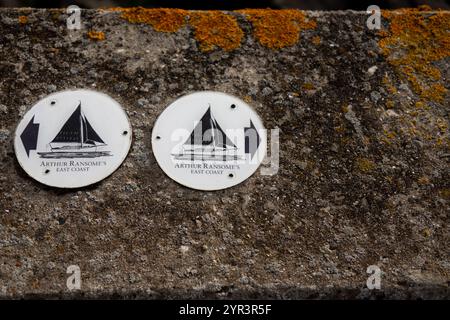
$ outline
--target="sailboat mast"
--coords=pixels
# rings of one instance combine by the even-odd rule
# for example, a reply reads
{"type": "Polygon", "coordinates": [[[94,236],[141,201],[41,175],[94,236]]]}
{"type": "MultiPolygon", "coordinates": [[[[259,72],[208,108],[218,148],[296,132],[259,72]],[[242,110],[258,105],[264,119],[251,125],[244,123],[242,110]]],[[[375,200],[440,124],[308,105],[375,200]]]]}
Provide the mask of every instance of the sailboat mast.
{"type": "Polygon", "coordinates": [[[79,118],[80,120],[80,134],[81,140],[80,138],[81,148],[83,148],[84,135],[83,122],[83,117],[81,111],[80,112],[79,118]]]}
{"type": "Polygon", "coordinates": [[[211,134],[212,139],[211,140],[214,146],[215,140],[215,129],[213,120],[210,117],[211,131],[212,131],[211,134]]]}
{"type": "Polygon", "coordinates": [[[209,119],[210,123],[210,127],[212,131],[211,134],[211,139],[213,147],[215,146],[215,127],[212,113],[211,112],[211,106],[209,103],[209,107],[208,109],[210,112],[210,117],[209,119]]]}

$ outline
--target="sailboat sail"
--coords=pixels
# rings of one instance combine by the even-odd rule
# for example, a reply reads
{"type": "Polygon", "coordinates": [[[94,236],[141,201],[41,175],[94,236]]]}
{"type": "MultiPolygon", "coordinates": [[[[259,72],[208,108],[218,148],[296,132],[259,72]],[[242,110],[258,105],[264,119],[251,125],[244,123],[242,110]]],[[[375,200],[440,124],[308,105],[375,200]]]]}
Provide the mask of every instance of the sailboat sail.
{"type": "Polygon", "coordinates": [[[62,127],[56,136],[49,144],[51,151],[49,152],[37,152],[43,158],[52,158],[56,159],[63,158],[91,158],[107,156],[111,155],[110,151],[97,150],[97,147],[106,146],[106,144],[103,140],[93,128],[84,114],[81,109],[81,101],[76,109],[62,127]]]}
{"type": "Polygon", "coordinates": [[[211,112],[210,106],[192,132],[189,138],[186,140],[185,145],[196,145],[205,146],[220,147],[225,148],[227,147],[232,148],[236,148],[232,141],[227,137],[225,133],[212,115],[211,112]]]}
{"type": "Polygon", "coordinates": [[[236,160],[242,157],[236,153],[238,149],[233,142],[229,139],[212,114],[210,106],[208,108],[184,144],[179,153],[173,154],[176,159],[183,160],[204,160],[219,161],[236,160]]]}
{"type": "Polygon", "coordinates": [[[52,143],[78,142],[80,143],[82,142],[81,137],[80,125],[81,109],[81,102],[77,108],[63,126],[62,128],[56,136],[51,142],[52,143]]]}
{"type": "Polygon", "coordinates": [[[220,126],[215,119],[212,119],[215,132],[220,134],[222,138],[222,139],[219,140],[217,139],[214,140],[217,147],[219,145],[217,144],[221,141],[223,142],[224,146],[228,147],[237,148],[233,143],[226,135],[220,126]]]}
{"type": "Polygon", "coordinates": [[[51,142],[51,144],[60,143],[78,143],[82,147],[84,143],[90,145],[105,144],[104,142],[93,128],[87,119],[82,113],[81,108],[81,102],[76,109],[69,118],[55,137],[51,142]]]}
{"type": "Polygon", "coordinates": [[[85,117],[84,116],[85,130],[84,139],[83,143],[94,144],[97,142],[98,143],[104,144],[104,141],[103,141],[92,127],[87,118],[85,117]]]}

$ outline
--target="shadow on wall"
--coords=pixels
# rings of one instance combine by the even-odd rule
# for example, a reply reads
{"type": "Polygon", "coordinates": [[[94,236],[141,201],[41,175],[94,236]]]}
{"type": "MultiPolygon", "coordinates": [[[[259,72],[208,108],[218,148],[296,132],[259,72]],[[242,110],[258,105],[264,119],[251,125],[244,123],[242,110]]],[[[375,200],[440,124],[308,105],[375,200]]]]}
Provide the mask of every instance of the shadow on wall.
{"type": "Polygon", "coordinates": [[[308,10],[342,10],[347,9],[364,10],[370,5],[377,5],[384,9],[389,9],[405,7],[415,7],[426,4],[434,8],[450,9],[450,0],[435,0],[431,1],[415,0],[387,0],[379,1],[373,0],[369,1],[363,0],[358,1],[342,0],[261,0],[257,1],[251,0],[211,0],[207,1],[193,0],[149,0],[145,1],[131,0],[122,1],[116,0],[98,0],[100,1],[89,0],[0,0],[0,6],[5,7],[30,7],[45,8],[66,7],[74,4],[84,8],[115,7],[119,6],[126,7],[138,6],[149,7],[162,7],[192,9],[211,9],[230,10],[248,8],[296,8],[308,10]]]}

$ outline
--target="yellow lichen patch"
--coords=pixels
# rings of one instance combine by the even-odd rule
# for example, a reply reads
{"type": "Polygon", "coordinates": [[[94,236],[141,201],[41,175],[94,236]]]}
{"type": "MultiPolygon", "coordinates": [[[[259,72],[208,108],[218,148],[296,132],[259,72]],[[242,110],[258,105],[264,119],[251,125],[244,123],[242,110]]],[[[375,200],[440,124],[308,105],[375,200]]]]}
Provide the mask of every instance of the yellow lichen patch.
{"type": "Polygon", "coordinates": [[[419,178],[417,182],[420,185],[426,185],[430,184],[430,180],[427,176],[423,176],[419,178]]]}
{"type": "Polygon", "coordinates": [[[391,139],[391,140],[395,138],[396,137],[396,133],[392,131],[386,131],[384,132],[386,137],[386,138],[391,139]]]}
{"type": "Polygon", "coordinates": [[[314,90],[315,88],[313,84],[308,82],[303,84],[303,89],[308,90],[314,90]]]}
{"type": "Polygon", "coordinates": [[[415,103],[415,107],[419,109],[423,109],[425,105],[423,101],[418,101],[415,103]]]}
{"type": "Polygon", "coordinates": [[[428,238],[429,237],[430,237],[432,233],[430,229],[428,228],[426,228],[422,230],[422,232],[423,236],[428,238]]]}
{"type": "Polygon", "coordinates": [[[446,188],[447,189],[441,189],[439,192],[441,197],[447,200],[450,200],[450,189],[446,188]]]}
{"type": "Polygon", "coordinates": [[[450,13],[445,11],[435,12],[427,12],[428,8],[423,7],[418,9],[404,9],[393,11],[384,11],[383,16],[388,20],[390,25],[388,31],[384,31],[379,34],[382,38],[379,42],[381,48],[389,63],[394,66],[401,78],[407,80],[410,84],[413,90],[421,99],[438,102],[442,102],[448,90],[442,85],[441,72],[433,63],[441,60],[450,56],[450,38],[447,31],[450,30],[450,13]]]}
{"type": "Polygon", "coordinates": [[[88,38],[93,39],[91,40],[101,41],[105,40],[105,33],[101,31],[94,31],[92,30],[87,33],[88,38]]]}
{"type": "Polygon", "coordinates": [[[251,96],[248,96],[248,95],[243,98],[243,99],[245,102],[250,104],[251,102],[252,104],[252,100],[251,96]]]}
{"type": "Polygon", "coordinates": [[[121,17],[129,22],[134,23],[143,23],[151,25],[156,31],[165,32],[176,32],[185,25],[186,17],[189,13],[185,10],[179,9],[150,9],[139,7],[135,7],[131,8],[114,8],[110,10],[118,11],[122,12],[121,17]]]}
{"type": "Polygon", "coordinates": [[[371,171],[375,168],[375,163],[369,159],[367,158],[358,158],[356,161],[356,163],[358,170],[362,172],[367,173],[371,171]]]}
{"type": "Polygon", "coordinates": [[[392,94],[397,94],[398,92],[398,91],[394,85],[392,83],[388,76],[384,76],[382,82],[385,86],[391,95],[392,94]]]}
{"type": "Polygon", "coordinates": [[[391,144],[396,137],[397,136],[395,132],[394,131],[390,131],[384,130],[384,134],[381,138],[382,141],[387,144],[391,144]]]}
{"type": "Polygon", "coordinates": [[[28,22],[28,18],[29,17],[25,16],[22,15],[18,17],[18,20],[20,24],[26,24],[28,22]]]}
{"type": "Polygon", "coordinates": [[[395,103],[391,100],[387,100],[386,103],[386,108],[389,109],[393,109],[395,105],[395,103]]]}
{"type": "Polygon", "coordinates": [[[334,127],[335,132],[340,133],[338,134],[343,134],[345,132],[345,128],[342,124],[341,126],[334,127]]]}
{"type": "Polygon", "coordinates": [[[47,9],[48,11],[51,15],[51,19],[55,21],[58,21],[60,17],[63,13],[60,9],[47,9]]]}
{"type": "Polygon", "coordinates": [[[443,118],[437,118],[436,121],[436,125],[440,132],[440,133],[445,134],[448,132],[449,126],[448,122],[443,118]]]}
{"type": "Polygon", "coordinates": [[[221,48],[224,50],[229,51],[238,48],[244,35],[244,33],[238,24],[236,18],[228,14],[218,11],[205,11],[203,12],[191,12],[189,23],[194,29],[194,34],[196,39],[200,44],[200,49],[203,51],[210,51],[217,47],[221,48]]]}
{"type": "Polygon", "coordinates": [[[255,37],[262,45],[272,49],[279,49],[294,45],[299,41],[300,33],[303,30],[313,29],[316,28],[316,21],[308,20],[304,12],[297,10],[276,10],[266,9],[262,10],[258,9],[244,9],[237,12],[244,13],[253,25],[253,32],[255,37]]]}

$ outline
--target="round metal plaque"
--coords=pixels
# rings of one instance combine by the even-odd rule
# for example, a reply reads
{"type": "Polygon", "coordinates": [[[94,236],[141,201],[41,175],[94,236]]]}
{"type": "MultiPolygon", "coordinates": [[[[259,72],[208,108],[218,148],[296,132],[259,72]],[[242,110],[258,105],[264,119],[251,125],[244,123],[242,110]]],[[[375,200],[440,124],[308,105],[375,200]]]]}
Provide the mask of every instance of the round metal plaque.
{"type": "Polygon", "coordinates": [[[250,177],[257,169],[265,156],[267,140],[266,135],[262,122],[256,112],[245,102],[233,96],[218,92],[205,91],[191,94],[181,97],[168,106],[158,118],[152,132],[152,145],[154,154],[158,163],[164,172],[171,178],[182,185],[199,190],[217,190],[227,188],[238,184],[250,177]]]}
{"type": "Polygon", "coordinates": [[[25,115],[16,129],[14,144],[15,152],[19,163],[29,176],[46,185],[63,188],[74,188],[86,186],[97,182],[105,178],[115,171],[124,160],[130,148],[132,135],[131,126],[125,112],[117,101],[106,95],[95,91],[85,90],[60,91],[50,95],[37,102],[25,115]]]}

